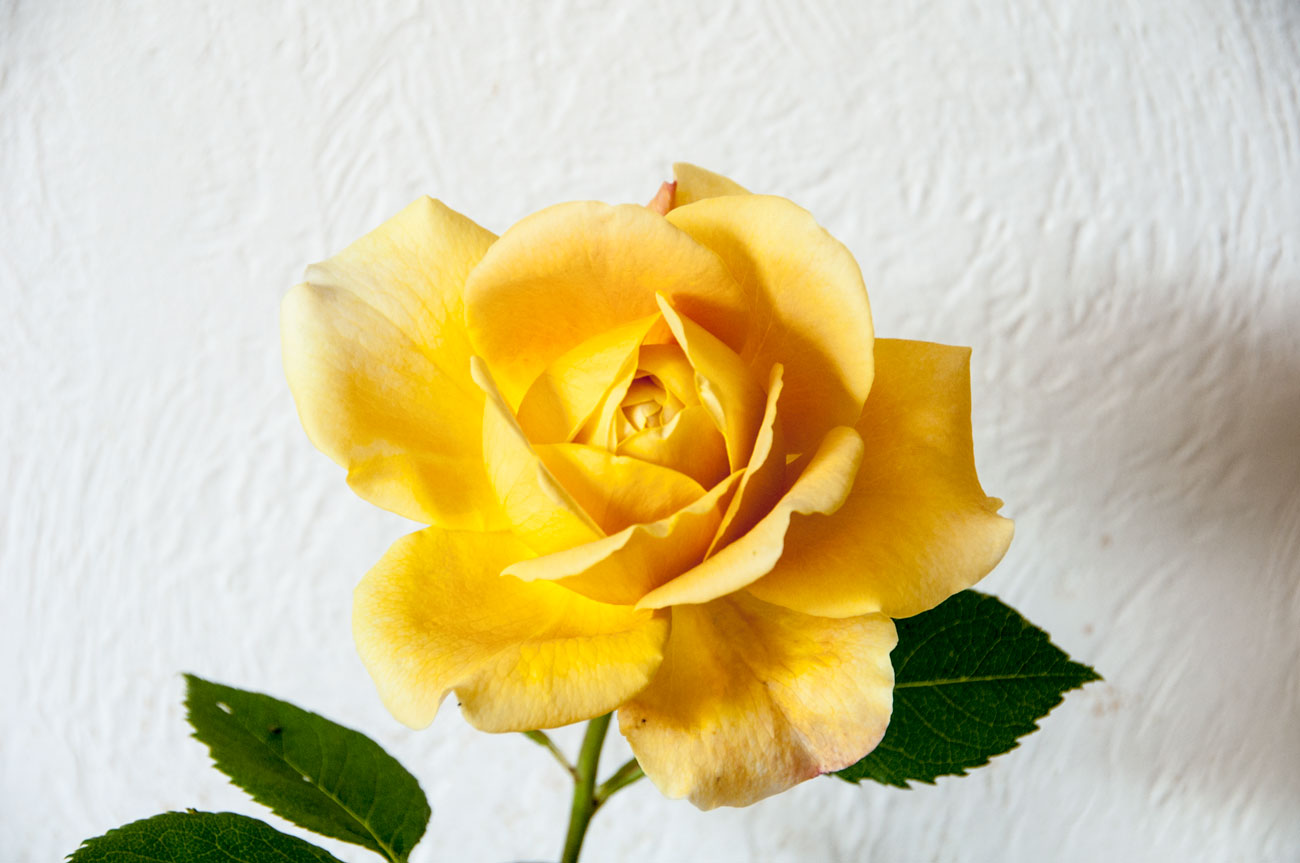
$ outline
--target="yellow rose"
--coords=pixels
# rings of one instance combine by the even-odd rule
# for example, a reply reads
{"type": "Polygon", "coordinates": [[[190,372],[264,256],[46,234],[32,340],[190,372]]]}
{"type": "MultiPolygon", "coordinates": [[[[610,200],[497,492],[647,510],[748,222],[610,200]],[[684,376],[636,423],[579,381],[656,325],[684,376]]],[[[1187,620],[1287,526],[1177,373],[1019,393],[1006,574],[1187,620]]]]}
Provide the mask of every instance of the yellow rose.
{"type": "Polygon", "coordinates": [[[521,220],[499,238],[435,200],[422,199],[330,260],[313,266],[283,302],[285,370],[311,441],[342,466],[355,493],[380,506],[430,526],[395,543],[355,590],[354,631],[360,654],[389,710],[408,726],[425,727],[452,690],[471,724],[492,733],[555,727],[618,710],[621,727],[643,769],[665,795],[690,798],[697,806],[745,805],[861,759],[880,742],[892,710],[894,619],[920,613],[983,577],[1005,553],[1013,528],[981,489],[974,470],[969,417],[968,349],[874,338],[866,291],[854,257],[799,207],[692,166],[677,165],[676,203],[667,189],[648,207],[581,202],[557,205],[521,220]]]}

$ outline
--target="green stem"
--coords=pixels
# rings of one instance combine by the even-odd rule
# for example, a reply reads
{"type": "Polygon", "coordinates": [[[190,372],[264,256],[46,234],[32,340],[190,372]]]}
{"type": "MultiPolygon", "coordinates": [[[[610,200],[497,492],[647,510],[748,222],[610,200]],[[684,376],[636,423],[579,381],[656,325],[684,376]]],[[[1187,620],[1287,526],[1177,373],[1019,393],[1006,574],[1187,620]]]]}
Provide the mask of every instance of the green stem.
{"type": "Polygon", "coordinates": [[[643,778],[645,774],[637,761],[634,757],[620,767],[611,777],[597,787],[595,794],[595,805],[597,809],[613,794],[643,778]]]}
{"type": "Polygon", "coordinates": [[[589,721],[576,766],[575,788],[568,831],[560,863],[577,863],[587,828],[597,805],[595,795],[596,779],[602,745],[613,714],[607,714],[589,721]]]}
{"type": "Polygon", "coordinates": [[[548,750],[555,759],[566,771],[572,777],[577,781],[577,773],[575,768],[568,760],[559,748],[545,732],[538,730],[522,732],[527,738],[548,750]]]}

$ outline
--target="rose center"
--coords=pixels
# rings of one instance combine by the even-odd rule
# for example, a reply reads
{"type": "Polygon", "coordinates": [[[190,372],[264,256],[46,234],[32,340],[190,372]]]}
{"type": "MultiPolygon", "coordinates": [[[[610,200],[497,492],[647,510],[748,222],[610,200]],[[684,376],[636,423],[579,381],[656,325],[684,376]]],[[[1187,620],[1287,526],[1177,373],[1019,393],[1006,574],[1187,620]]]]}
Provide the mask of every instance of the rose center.
{"type": "Polygon", "coordinates": [[[618,424],[617,435],[620,442],[635,433],[647,429],[659,428],[669,423],[684,406],[683,402],[669,391],[657,376],[640,370],[638,375],[630,385],[621,403],[617,417],[618,424]]]}

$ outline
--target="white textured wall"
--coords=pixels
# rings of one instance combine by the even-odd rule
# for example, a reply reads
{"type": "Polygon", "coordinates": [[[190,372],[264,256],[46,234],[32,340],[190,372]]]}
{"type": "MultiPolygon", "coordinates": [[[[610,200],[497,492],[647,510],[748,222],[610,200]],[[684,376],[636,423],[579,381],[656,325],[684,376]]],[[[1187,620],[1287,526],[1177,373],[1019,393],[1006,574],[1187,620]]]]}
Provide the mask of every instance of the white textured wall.
{"type": "Polygon", "coordinates": [[[567,779],[526,740],[473,733],[451,707],[424,733],[404,731],[381,709],[349,641],[351,586],[408,525],[357,500],[301,432],[279,367],[278,301],[307,263],[329,255],[421,194],[432,193],[498,231],[540,206],[570,198],[645,201],[675,159],[691,160],[806,205],[859,256],[880,333],[974,345],[975,432],[982,477],[1019,523],[1007,560],[986,583],[1108,679],[1068,698],[1029,742],[975,775],[908,792],[817,780],[749,809],[701,814],[640,784],[599,815],[590,838],[591,861],[1291,861],[1300,859],[1300,41],[1300,3],[1283,0],[734,2],[708,12],[663,2],[596,3],[91,2],[0,2],[0,663],[0,861],[55,861],[85,836],[172,807],[259,809],[213,771],[181,719],[181,669],[282,695],[375,735],[419,775],[435,810],[419,861],[498,861],[553,856],[563,828],[567,779]]]}

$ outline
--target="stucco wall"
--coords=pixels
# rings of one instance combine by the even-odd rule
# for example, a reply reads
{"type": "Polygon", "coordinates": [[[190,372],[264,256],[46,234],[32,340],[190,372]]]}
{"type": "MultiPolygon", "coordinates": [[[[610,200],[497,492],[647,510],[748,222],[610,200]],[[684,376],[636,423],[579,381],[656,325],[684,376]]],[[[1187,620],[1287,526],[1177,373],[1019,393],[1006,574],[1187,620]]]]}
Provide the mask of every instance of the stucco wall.
{"type": "Polygon", "coordinates": [[[588,848],[591,861],[1300,860],[1300,68],[1300,5],[1293,2],[959,0],[689,4],[321,2],[34,2],[0,3],[0,538],[3,734],[0,738],[0,860],[56,860],[85,836],[172,807],[262,812],[214,771],[182,721],[180,670],[276,693],[375,735],[421,777],[435,812],[419,861],[544,859],[558,849],[568,782],[527,740],[473,733],[451,707],[424,733],[404,731],[382,710],[350,644],[351,586],[409,524],[358,501],[302,434],[279,366],[278,301],[307,263],[329,255],[421,194],[434,194],[496,231],[556,200],[645,201],[676,158],[696,162],[804,204],[856,253],[869,284],[878,333],[973,345],[974,426],[982,479],[1018,521],[1017,542],[986,583],[1108,679],[1069,698],[1021,748],[973,775],[906,792],[819,779],[749,809],[702,814],[637,785],[597,817],[588,848]]]}

